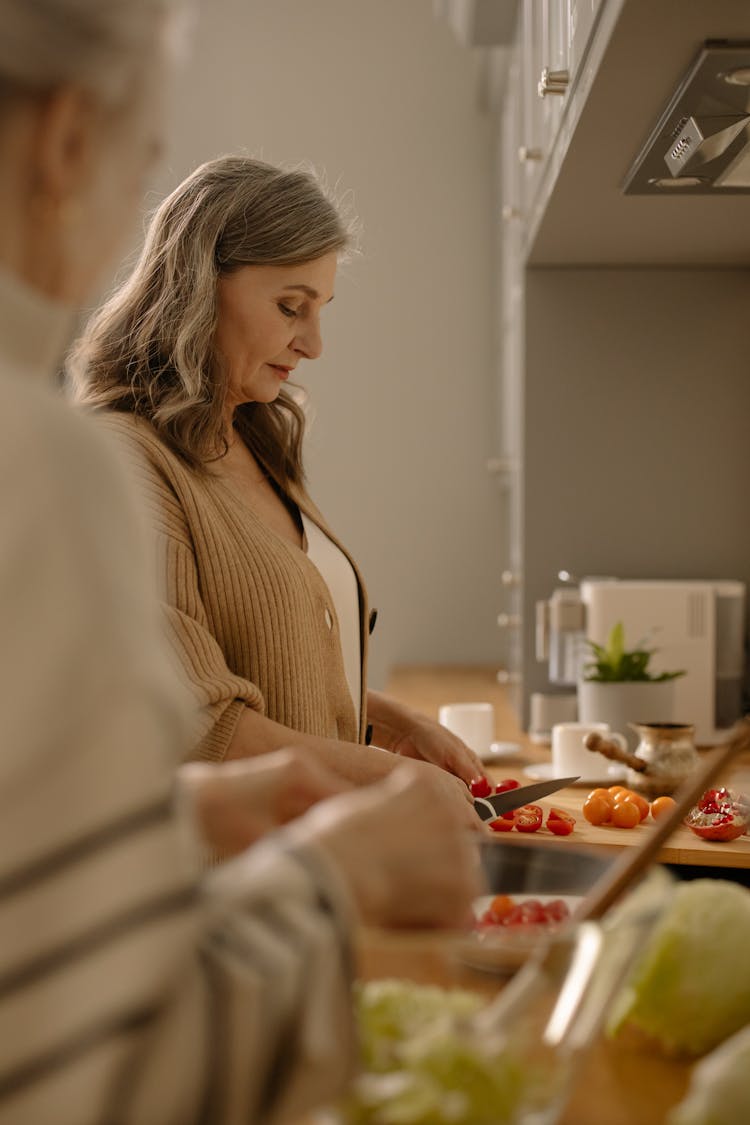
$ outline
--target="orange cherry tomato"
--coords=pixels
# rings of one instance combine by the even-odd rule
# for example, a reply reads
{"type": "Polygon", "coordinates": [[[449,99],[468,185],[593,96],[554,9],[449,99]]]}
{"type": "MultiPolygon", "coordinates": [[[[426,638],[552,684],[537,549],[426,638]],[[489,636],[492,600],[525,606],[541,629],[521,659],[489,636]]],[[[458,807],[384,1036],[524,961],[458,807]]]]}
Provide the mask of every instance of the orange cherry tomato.
{"type": "Polygon", "coordinates": [[[491,921],[498,924],[504,918],[508,916],[516,907],[516,903],[514,899],[508,895],[502,894],[493,897],[487,909],[486,913],[491,921]]]}
{"type": "Polygon", "coordinates": [[[625,792],[618,794],[615,800],[615,804],[619,804],[623,801],[628,801],[634,804],[638,808],[640,821],[642,821],[648,817],[650,809],[648,801],[640,794],[630,790],[626,790],[625,792]]]}
{"type": "Polygon", "coordinates": [[[615,785],[608,788],[608,791],[613,798],[618,794],[626,791],[626,787],[619,785],[615,785]]]}
{"type": "Polygon", "coordinates": [[[661,796],[654,799],[650,807],[651,815],[655,820],[669,813],[676,803],[672,797],[668,796],[661,796]]]}
{"type": "Polygon", "coordinates": [[[609,790],[605,788],[598,787],[589,792],[588,798],[595,797],[601,797],[607,800],[611,803],[613,798],[609,790]]]}
{"type": "Polygon", "coordinates": [[[640,810],[631,800],[623,800],[615,804],[612,813],[612,824],[617,827],[628,829],[633,828],[640,823],[640,810]]]}
{"type": "Polygon", "coordinates": [[[582,811],[585,819],[593,825],[601,825],[609,822],[613,812],[612,804],[603,798],[598,796],[590,795],[584,803],[582,811]]]}

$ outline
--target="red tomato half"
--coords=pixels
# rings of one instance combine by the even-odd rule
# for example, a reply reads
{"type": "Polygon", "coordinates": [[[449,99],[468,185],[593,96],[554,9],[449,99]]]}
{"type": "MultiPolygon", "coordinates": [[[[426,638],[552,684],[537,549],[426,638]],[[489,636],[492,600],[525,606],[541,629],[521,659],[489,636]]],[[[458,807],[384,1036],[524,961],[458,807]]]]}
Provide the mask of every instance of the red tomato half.
{"type": "Polygon", "coordinates": [[[518,831],[530,833],[535,832],[541,827],[543,819],[543,812],[541,807],[534,804],[530,804],[522,807],[514,811],[514,822],[518,831]]]}
{"type": "Polygon", "coordinates": [[[495,832],[508,832],[512,830],[514,826],[514,819],[507,819],[503,816],[489,822],[490,829],[495,832]]]}
{"type": "Polygon", "coordinates": [[[510,778],[501,780],[495,787],[495,793],[500,793],[512,790],[517,788],[521,785],[518,780],[510,778]]]}
{"type": "Polygon", "coordinates": [[[572,833],[575,825],[575,819],[563,810],[556,808],[552,808],[548,815],[546,826],[551,833],[560,836],[566,836],[572,833]]]}

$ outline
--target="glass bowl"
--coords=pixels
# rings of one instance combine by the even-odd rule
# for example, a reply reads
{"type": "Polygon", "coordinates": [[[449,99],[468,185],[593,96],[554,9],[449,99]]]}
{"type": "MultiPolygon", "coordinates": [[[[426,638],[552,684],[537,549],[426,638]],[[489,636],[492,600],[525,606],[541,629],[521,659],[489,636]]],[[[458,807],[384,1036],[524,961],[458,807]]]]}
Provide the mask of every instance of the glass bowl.
{"type": "Polygon", "coordinates": [[[480,970],[507,975],[512,974],[538,949],[552,937],[565,932],[568,922],[582,898],[614,861],[613,853],[569,844],[567,837],[552,840],[489,838],[480,844],[482,865],[488,892],[474,903],[477,928],[470,933],[456,938],[452,952],[463,963],[480,970]],[[510,917],[508,903],[499,903],[501,921],[481,923],[495,896],[508,896],[516,910],[510,917]],[[523,914],[532,918],[536,915],[540,921],[521,921],[523,914]],[[552,915],[552,919],[542,920],[541,914],[552,915]],[[531,906],[532,901],[539,903],[542,910],[531,906]]]}

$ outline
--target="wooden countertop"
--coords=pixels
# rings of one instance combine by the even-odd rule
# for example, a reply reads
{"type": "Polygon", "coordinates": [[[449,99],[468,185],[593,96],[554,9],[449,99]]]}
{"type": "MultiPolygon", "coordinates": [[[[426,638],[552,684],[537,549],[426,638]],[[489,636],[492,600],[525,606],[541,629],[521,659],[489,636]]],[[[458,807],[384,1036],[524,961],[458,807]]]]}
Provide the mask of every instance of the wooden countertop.
{"type": "MultiPolygon", "coordinates": [[[[550,763],[550,749],[533,742],[519,728],[516,716],[508,700],[507,689],[498,684],[493,670],[489,668],[411,666],[394,668],[387,687],[388,693],[436,719],[441,703],[490,701],[495,708],[496,739],[519,743],[520,753],[486,769],[489,776],[496,780],[515,776],[522,784],[532,782],[523,771],[536,765],[550,763]]],[[[735,841],[719,843],[702,841],[686,827],[679,827],[659,854],[659,860],[663,863],[712,867],[750,869],[750,836],[746,835],[735,841]]],[[[578,844],[592,844],[605,849],[637,846],[649,828],[650,821],[645,821],[634,829],[620,829],[609,826],[592,826],[582,817],[582,803],[593,785],[565,789],[539,802],[543,808],[558,806],[575,817],[576,827],[572,836],[566,838],[578,844]]],[[[732,767],[721,781],[750,792],[750,756],[732,767]]]]}
{"type": "MultiPolygon", "coordinates": [[[[612,1043],[600,1038],[583,1063],[559,1125],[664,1125],[668,1112],[684,1097],[692,1065],[684,1060],[669,1059],[654,1050],[645,1050],[636,1043],[612,1043]]],[[[436,718],[439,706],[448,702],[492,701],[496,712],[496,738],[521,743],[520,755],[489,771],[496,777],[515,776],[524,781],[522,767],[549,760],[549,749],[534,744],[521,732],[504,688],[497,684],[492,668],[443,667],[396,667],[386,689],[402,701],[436,718]]],[[[363,980],[393,977],[446,987],[469,988],[490,999],[504,983],[502,979],[466,967],[455,958],[450,941],[438,934],[403,934],[364,930],[359,935],[357,945],[358,974],[363,980]]],[[[661,855],[664,861],[710,866],[750,866],[750,839],[733,845],[710,845],[692,837],[687,829],[679,829],[661,855]]],[[[541,803],[558,805],[576,815],[577,823],[573,836],[556,841],[564,847],[568,841],[613,848],[635,845],[648,828],[643,825],[631,831],[590,827],[578,813],[587,790],[573,787],[541,803]]],[[[750,782],[750,762],[741,764],[738,772],[750,782]]],[[[314,1125],[310,1120],[299,1125],[314,1125]]]]}

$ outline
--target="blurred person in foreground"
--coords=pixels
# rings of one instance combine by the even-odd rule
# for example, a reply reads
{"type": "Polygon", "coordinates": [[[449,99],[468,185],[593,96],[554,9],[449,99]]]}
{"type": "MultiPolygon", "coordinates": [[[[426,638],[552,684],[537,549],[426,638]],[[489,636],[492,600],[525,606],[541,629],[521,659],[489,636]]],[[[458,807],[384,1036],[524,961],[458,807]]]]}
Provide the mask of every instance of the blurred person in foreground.
{"type": "Polygon", "coordinates": [[[194,765],[175,772],[193,732],[187,698],[163,646],[146,536],[127,475],[104,434],[61,402],[54,379],[80,305],[133,213],[160,142],[159,87],[166,67],[172,14],[157,0],[0,0],[0,976],[0,1122],[4,1125],[191,1125],[231,1125],[291,1116],[335,1093],[349,1075],[353,1054],[350,997],[350,935],[356,917],[377,923],[449,926],[463,922],[476,886],[475,855],[456,809],[426,778],[417,784],[407,768],[378,785],[335,796],[344,784],[293,751],[226,766],[194,765]],[[200,850],[207,843],[239,854],[219,869],[201,875],[200,850]]]}
{"type": "Polygon", "coordinates": [[[170,634],[202,715],[194,756],[211,762],[259,755],[293,742],[349,781],[360,784],[383,778],[404,756],[417,760],[421,774],[437,781],[460,807],[468,825],[476,822],[467,783],[484,772],[478,756],[446,728],[367,686],[368,607],[365,587],[355,562],[309,496],[303,464],[305,413],[287,383],[294,371],[322,355],[324,310],[334,296],[337,266],[350,247],[351,225],[311,171],[281,169],[246,156],[226,156],[201,165],[155,210],[139,260],[129,277],[90,321],[67,366],[79,402],[94,407],[135,454],[159,548],[159,573],[170,634]]]}

